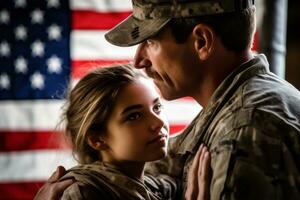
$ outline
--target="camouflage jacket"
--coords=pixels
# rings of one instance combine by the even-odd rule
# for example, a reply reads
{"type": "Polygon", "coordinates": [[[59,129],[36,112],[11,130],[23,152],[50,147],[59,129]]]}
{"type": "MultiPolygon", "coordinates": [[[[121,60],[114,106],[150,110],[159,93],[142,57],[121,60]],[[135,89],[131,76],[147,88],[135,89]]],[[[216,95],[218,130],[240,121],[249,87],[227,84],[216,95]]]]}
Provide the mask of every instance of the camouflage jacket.
{"type": "Polygon", "coordinates": [[[241,200],[252,199],[258,200],[279,199],[300,199],[300,178],[299,174],[300,166],[300,92],[291,85],[269,71],[267,61],[264,55],[258,55],[253,59],[239,67],[222,82],[213,95],[208,106],[203,110],[199,114],[187,128],[184,132],[170,141],[170,155],[165,159],[147,166],[147,170],[154,174],[165,173],[182,180],[183,195],[186,188],[187,179],[187,173],[193,158],[201,143],[207,145],[211,154],[212,179],[210,188],[211,200],[228,199],[233,200],[237,199],[241,200]]]}
{"type": "Polygon", "coordinates": [[[77,200],[90,199],[113,200],[129,199],[136,200],[160,200],[171,199],[175,195],[176,189],[176,185],[172,185],[173,180],[170,182],[160,179],[162,182],[149,175],[144,175],[144,180],[143,182],[137,179],[131,178],[121,172],[114,166],[100,162],[96,162],[94,163],[85,165],[81,165],[74,167],[67,171],[67,174],[60,179],[63,180],[70,178],[74,178],[76,182],[67,188],[64,192],[61,199],[64,200],[77,200]]]}

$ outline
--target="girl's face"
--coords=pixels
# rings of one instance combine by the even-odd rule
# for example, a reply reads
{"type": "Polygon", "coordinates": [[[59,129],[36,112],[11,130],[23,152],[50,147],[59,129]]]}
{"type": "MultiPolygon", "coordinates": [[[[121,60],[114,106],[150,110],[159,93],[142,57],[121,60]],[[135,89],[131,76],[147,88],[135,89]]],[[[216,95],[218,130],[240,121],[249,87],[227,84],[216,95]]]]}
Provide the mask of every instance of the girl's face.
{"type": "Polygon", "coordinates": [[[108,161],[112,162],[133,161],[143,162],[156,160],[164,157],[167,152],[167,145],[169,128],[167,120],[162,110],[162,104],[160,98],[151,81],[141,78],[134,83],[132,83],[127,86],[120,92],[115,106],[107,123],[107,131],[105,135],[105,141],[108,146],[106,153],[108,155],[102,158],[108,158],[108,161]]]}

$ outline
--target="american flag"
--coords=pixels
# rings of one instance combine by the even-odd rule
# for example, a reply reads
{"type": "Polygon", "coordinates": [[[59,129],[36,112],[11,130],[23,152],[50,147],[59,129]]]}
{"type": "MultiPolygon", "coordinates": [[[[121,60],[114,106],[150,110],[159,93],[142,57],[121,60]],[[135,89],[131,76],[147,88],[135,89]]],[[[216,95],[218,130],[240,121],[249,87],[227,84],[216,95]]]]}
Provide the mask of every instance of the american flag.
{"type": "MultiPolygon", "coordinates": [[[[113,46],[106,42],[104,38],[104,33],[131,13],[131,0],[7,0],[0,2],[0,135],[0,199],[32,199],[39,188],[52,173],[59,164],[68,168],[76,164],[71,155],[70,150],[62,145],[61,134],[56,128],[60,115],[65,96],[64,92],[68,86],[73,84],[89,70],[94,64],[104,65],[130,61],[134,54],[136,47],[121,48],[113,46]]],[[[190,99],[181,99],[165,103],[165,107],[171,127],[171,134],[182,130],[202,108],[190,99]]]]}

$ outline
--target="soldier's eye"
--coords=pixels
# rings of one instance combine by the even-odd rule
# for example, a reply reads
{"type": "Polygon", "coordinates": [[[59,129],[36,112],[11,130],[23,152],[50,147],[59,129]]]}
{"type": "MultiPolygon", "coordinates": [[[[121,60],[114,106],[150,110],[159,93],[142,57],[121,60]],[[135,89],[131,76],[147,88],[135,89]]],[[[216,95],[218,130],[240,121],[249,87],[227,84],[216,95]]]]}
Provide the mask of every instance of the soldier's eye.
{"type": "Polygon", "coordinates": [[[153,45],[154,41],[151,39],[147,39],[146,41],[148,45],[153,45]]]}

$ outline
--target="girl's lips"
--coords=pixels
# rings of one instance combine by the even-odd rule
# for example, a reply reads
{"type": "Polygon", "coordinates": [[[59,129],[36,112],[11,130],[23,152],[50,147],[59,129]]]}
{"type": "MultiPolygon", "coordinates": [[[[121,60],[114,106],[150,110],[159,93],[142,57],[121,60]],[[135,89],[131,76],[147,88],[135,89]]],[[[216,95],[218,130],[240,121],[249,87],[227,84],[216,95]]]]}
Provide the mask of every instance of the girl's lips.
{"type": "Polygon", "coordinates": [[[153,139],[146,143],[149,144],[150,144],[158,142],[164,142],[166,140],[167,136],[163,134],[159,135],[153,139]]]}

